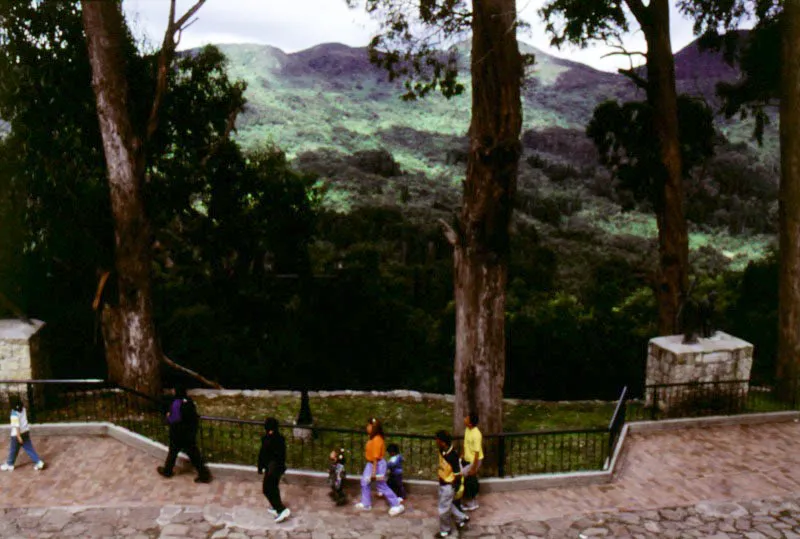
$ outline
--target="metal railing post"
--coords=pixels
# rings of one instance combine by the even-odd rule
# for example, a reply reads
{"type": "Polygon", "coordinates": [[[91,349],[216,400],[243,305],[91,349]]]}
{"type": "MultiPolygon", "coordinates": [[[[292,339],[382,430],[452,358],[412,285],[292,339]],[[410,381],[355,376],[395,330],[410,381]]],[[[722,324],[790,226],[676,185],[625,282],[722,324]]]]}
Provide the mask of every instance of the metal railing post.
{"type": "Polygon", "coordinates": [[[204,440],[204,433],[203,424],[204,422],[202,417],[198,417],[198,424],[199,444],[198,442],[200,452],[204,459],[205,460],[209,459],[207,453],[206,455],[204,440]]]}
{"type": "Polygon", "coordinates": [[[653,387],[653,400],[651,410],[651,420],[657,420],[658,400],[658,387],[653,387]]]}
{"type": "Polygon", "coordinates": [[[30,382],[26,384],[27,388],[28,409],[28,413],[31,422],[35,422],[36,413],[35,408],[33,387],[30,382]]]}
{"type": "Polygon", "coordinates": [[[498,476],[501,478],[505,476],[505,458],[506,454],[505,441],[505,436],[501,433],[498,437],[498,476]]]}

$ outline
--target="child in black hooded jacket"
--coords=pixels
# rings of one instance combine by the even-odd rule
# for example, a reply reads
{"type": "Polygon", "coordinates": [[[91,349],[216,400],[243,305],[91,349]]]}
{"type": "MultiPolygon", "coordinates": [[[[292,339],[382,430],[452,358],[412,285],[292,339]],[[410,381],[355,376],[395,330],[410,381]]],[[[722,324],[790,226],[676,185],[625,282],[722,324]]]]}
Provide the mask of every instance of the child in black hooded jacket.
{"type": "Polygon", "coordinates": [[[282,504],[279,488],[279,482],[286,469],[286,443],[284,437],[280,434],[278,422],[275,418],[270,417],[265,420],[264,426],[266,432],[262,439],[262,445],[259,453],[258,464],[258,474],[265,473],[263,483],[263,492],[272,507],[268,510],[275,518],[275,522],[280,523],[287,519],[292,512],[282,504]]]}

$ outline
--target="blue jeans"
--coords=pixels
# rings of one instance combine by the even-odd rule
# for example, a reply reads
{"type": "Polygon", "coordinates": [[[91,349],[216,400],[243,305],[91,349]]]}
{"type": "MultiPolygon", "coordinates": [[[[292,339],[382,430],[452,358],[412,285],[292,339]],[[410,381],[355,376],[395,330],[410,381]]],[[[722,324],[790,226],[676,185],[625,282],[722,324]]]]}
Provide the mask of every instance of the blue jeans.
{"type": "MultiPolygon", "coordinates": [[[[41,461],[33,446],[30,438],[30,434],[26,432],[21,435],[23,440],[22,447],[34,463],[37,463],[41,461]]],[[[10,466],[14,465],[19,451],[20,445],[16,436],[12,436],[10,440],[10,448],[7,463],[10,466]]]]}

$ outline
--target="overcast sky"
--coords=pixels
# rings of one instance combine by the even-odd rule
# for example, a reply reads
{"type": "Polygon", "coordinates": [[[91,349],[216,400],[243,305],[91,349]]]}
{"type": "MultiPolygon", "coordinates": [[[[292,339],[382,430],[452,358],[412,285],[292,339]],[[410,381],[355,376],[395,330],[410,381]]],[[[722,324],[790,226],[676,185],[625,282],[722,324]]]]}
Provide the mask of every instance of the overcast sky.
{"type": "MultiPolygon", "coordinates": [[[[296,52],[322,43],[337,42],[353,46],[366,46],[377,26],[362,10],[349,10],[343,0],[208,0],[198,13],[198,20],[183,34],[179,49],[191,48],[210,43],[255,43],[272,45],[288,52],[296,52]]],[[[520,36],[520,39],[548,53],[588,64],[596,68],[610,71],[620,67],[628,67],[629,59],[619,56],[600,58],[611,50],[601,45],[582,50],[570,46],[560,51],[550,47],[537,11],[546,0],[518,0],[521,18],[532,25],[530,32],[520,36]]],[[[147,35],[152,43],[160,43],[167,21],[169,0],[124,0],[124,8],[138,35],[147,35]]],[[[691,22],[683,19],[673,6],[672,43],[676,52],[693,40],[691,22]]],[[[625,43],[629,51],[645,51],[644,40],[639,32],[628,37],[625,43]]],[[[193,0],[178,0],[179,16],[193,4],[193,0]]]]}

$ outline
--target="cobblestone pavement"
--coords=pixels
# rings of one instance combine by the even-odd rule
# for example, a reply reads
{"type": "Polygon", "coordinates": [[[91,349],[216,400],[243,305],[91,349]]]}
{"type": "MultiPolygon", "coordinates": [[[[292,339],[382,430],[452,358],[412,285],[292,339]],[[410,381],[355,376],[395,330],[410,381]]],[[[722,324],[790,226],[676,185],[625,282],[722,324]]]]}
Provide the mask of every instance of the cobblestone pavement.
{"type": "MultiPolygon", "coordinates": [[[[578,537],[581,532],[587,537],[739,537],[751,539],[800,536],[800,423],[773,424],[681,430],[632,436],[627,442],[621,466],[612,484],[481,495],[481,506],[463,537],[578,537]]],[[[284,499],[294,514],[287,522],[276,526],[267,513],[258,475],[251,481],[220,478],[205,486],[192,483],[193,474],[183,474],[167,480],[154,473],[159,460],[107,437],[35,436],[33,441],[49,468],[36,473],[25,455],[20,456],[16,470],[0,475],[0,537],[232,537],[282,537],[320,539],[344,537],[386,538],[429,537],[437,530],[435,497],[411,493],[406,513],[393,519],[386,514],[385,502],[377,503],[371,513],[357,513],[350,507],[334,508],[323,488],[283,484],[284,499]]]]}
{"type": "MultiPolygon", "coordinates": [[[[364,515],[355,518],[342,512],[321,511],[317,514],[294,517],[281,524],[276,524],[262,511],[238,508],[230,510],[218,506],[190,507],[173,506],[172,507],[88,508],[82,507],[5,509],[0,516],[0,536],[10,538],[95,538],[128,537],[132,539],[239,539],[260,538],[301,539],[391,539],[431,538],[436,530],[436,518],[394,519],[364,515]]],[[[454,537],[483,539],[560,538],[679,538],[742,539],[800,538],[800,496],[770,498],[746,502],[706,502],[693,506],[634,512],[600,513],[539,521],[533,520],[494,525],[471,524],[454,537]]],[[[480,520],[479,510],[472,514],[476,521],[480,520]]]]}

